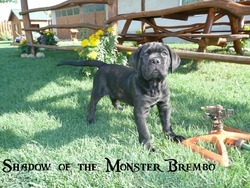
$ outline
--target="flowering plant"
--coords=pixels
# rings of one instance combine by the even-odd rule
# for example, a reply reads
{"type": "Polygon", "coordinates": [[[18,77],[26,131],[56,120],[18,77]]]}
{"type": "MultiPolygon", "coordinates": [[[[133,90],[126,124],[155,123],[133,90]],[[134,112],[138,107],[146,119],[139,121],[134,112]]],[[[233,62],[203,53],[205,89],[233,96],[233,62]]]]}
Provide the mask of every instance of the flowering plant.
{"type": "MultiPolygon", "coordinates": [[[[250,47],[250,39],[248,38],[246,39],[242,39],[241,42],[242,47],[245,48],[250,47]]],[[[244,26],[244,31],[245,31],[249,32],[250,30],[250,26],[244,26]]]]}
{"type": "MultiPolygon", "coordinates": [[[[99,60],[111,64],[117,63],[118,64],[126,64],[127,60],[127,57],[125,56],[120,52],[119,53],[116,46],[117,42],[117,37],[112,34],[113,30],[113,28],[108,28],[107,31],[101,30],[99,30],[88,38],[83,39],[81,42],[81,49],[77,48],[76,50],[79,56],[79,60],[99,60]]],[[[96,70],[90,67],[86,67],[83,72],[85,76],[92,76],[95,71],[96,70]]]]}
{"type": "Polygon", "coordinates": [[[51,30],[46,30],[42,32],[40,32],[41,36],[39,40],[38,40],[41,44],[50,45],[54,45],[58,42],[55,40],[55,33],[51,30]]]}
{"type": "MultiPolygon", "coordinates": [[[[31,47],[27,45],[27,43],[26,38],[22,38],[22,40],[21,40],[19,45],[18,48],[21,52],[21,54],[25,54],[23,53],[30,54],[31,52],[31,47]]],[[[38,48],[36,47],[35,47],[35,51],[36,53],[38,48]]],[[[36,44],[36,41],[35,42],[36,44]]]]}

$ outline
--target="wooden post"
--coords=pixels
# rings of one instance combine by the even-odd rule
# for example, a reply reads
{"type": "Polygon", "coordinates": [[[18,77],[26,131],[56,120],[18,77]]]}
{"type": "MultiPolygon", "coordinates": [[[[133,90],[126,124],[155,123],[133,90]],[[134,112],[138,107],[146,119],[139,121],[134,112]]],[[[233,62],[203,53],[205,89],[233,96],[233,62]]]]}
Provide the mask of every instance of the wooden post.
{"type": "MultiPolygon", "coordinates": [[[[145,0],[141,0],[141,11],[145,11],[145,0]]],[[[142,33],[146,32],[145,31],[145,22],[141,22],[142,25],[141,26],[142,33]]]]}
{"type": "MultiPolygon", "coordinates": [[[[113,3],[108,5],[109,9],[108,7],[108,19],[111,19],[109,18],[114,17],[118,15],[118,0],[113,0],[113,3]]],[[[110,26],[114,29],[113,32],[115,35],[118,35],[118,21],[114,21],[116,22],[112,22],[112,24],[110,26]]]]}
{"type": "MultiPolygon", "coordinates": [[[[28,13],[26,14],[25,14],[21,17],[23,17],[23,22],[24,28],[30,28],[30,18],[28,13]]],[[[25,29],[25,32],[27,44],[34,44],[33,40],[33,36],[31,31],[26,31],[25,29]]],[[[21,7],[22,11],[27,11],[28,9],[28,5],[27,0],[21,0],[21,7]]],[[[35,55],[35,48],[33,47],[31,47],[31,53],[35,55]]]]}

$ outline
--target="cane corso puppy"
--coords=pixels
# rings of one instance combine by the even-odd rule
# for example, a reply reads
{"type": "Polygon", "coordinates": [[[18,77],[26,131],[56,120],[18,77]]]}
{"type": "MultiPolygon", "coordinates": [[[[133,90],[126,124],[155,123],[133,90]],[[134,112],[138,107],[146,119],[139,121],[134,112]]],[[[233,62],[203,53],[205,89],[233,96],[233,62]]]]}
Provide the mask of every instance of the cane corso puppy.
{"type": "Polygon", "coordinates": [[[118,100],[134,106],[134,114],[139,136],[139,142],[143,144],[145,148],[154,151],[154,149],[151,143],[150,133],[146,123],[147,114],[152,106],[157,105],[162,125],[163,131],[167,137],[177,142],[180,142],[186,138],[175,134],[172,129],[170,121],[170,93],[166,82],[166,78],[168,71],[172,72],[180,65],[180,58],[167,46],[162,43],[153,42],[151,43],[147,43],[141,46],[133,53],[129,62],[132,67],[127,67],[114,64],[107,64],[101,61],[89,60],[82,62],[62,62],[58,65],[89,66],[90,66],[99,68],[95,75],[94,80],[91,98],[88,108],[88,112],[87,119],[89,123],[94,122],[96,106],[98,102],[103,96],[107,95],[109,96],[114,107],[122,109],[118,101],[118,100]]]}

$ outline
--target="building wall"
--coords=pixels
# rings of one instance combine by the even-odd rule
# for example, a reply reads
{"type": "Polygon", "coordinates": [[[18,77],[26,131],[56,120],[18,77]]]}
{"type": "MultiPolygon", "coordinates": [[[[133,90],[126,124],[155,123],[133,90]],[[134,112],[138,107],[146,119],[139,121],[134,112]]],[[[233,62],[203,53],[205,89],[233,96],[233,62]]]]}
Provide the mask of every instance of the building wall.
{"type": "MultiPolygon", "coordinates": [[[[80,15],[73,15],[69,17],[68,16],[58,17],[56,19],[56,24],[64,24],[79,23],[80,19],[80,15]]],[[[70,39],[70,29],[57,29],[56,31],[57,35],[60,39],[70,39]]]]}
{"type": "MultiPolygon", "coordinates": [[[[56,15],[56,11],[52,11],[52,24],[57,24],[82,23],[88,23],[100,25],[105,25],[105,21],[107,20],[108,16],[107,14],[108,10],[108,5],[106,5],[104,11],[90,12],[86,12],[88,13],[81,12],[77,15],[64,16],[62,15],[60,16],[56,15]]],[[[118,10],[119,14],[135,12],[141,11],[141,1],[139,0],[118,0],[118,10]]],[[[164,7],[168,7],[177,6],[179,5],[179,0],[172,0],[171,2],[167,1],[157,0],[152,1],[150,0],[146,0],[146,10],[150,10],[161,9],[164,7]]],[[[54,29],[54,30],[57,34],[57,36],[61,39],[69,39],[70,37],[70,29],[54,29]]],[[[78,38],[85,37],[89,36],[89,35],[94,32],[88,29],[79,29],[79,31],[78,38]]],[[[139,29],[140,29],[140,23],[133,23],[130,28],[131,31],[134,32],[139,29]]],[[[120,32],[124,25],[125,21],[119,21],[118,26],[119,32],[120,32]]],[[[68,9],[64,9],[62,10],[66,10],[68,9]]]]}
{"type": "Polygon", "coordinates": [[[19,36],[20,36],[25,32],[22,32],[21,27],[22,29],[22,25],[19,19],[13,14],[11,18],[12,33],[13,39],[14,39],[19,36]]]}
{"type": "MultiPolygon", "coordinates": [[[[60,13],[56,13],[54,10],[52,13],[52,24],[64,24],[83,23],[88,23],[98,25],[104,25],[106,20],[106,14],[105,9],[103,10],[94,11],[92,10],[88,11],[90,9],[87,9],[88,13],[83,11],[86,11],[86,6],[84,7],[85,6],[81,7],[77,7],[69,8],[72,9],[77,8],[80,10],[76,14],[70,15],[60,13]]],[[[54,30],[59,38],[60,39],[69,39],[71,38],[70,29],[54,29],[54,30]]],[[[88,29],[81,28],[83,29],[78,28],[79,33],[77,34],[78,39],[82,39],[83,37],[87,37],[95,31],[88,29]]],[[[63,9],[62,8],[61,12],[70,9],[63,9]]]]}
{"type": "MultiPolygon", "coordinates": [[[[12,14],[10,22],[11,22],[11,25],[13,40],[17,39],[15,38],[23,35],[26,33],[21,29],[25,27],[24,26],[23,21],[18,19],[15,14],[12,14]]],[[[41,21],[31,20],[31,25],[36,26],[39,28],[42,27],[48,26],[49,24],[47,20],[41,21]]],[[[33,32],[33,35],[35,35],[35,32],[33,32]]]]}
{"type": "Polygon", "coordinates": [[[4,21],[0,22],[0,33],[8,36],[12,36],[12,27],[11,22],[7,21],[4,21]]]}
{"type": "MultiPolygon", "coordinates": [[[[82,20],[83,23],[90,23],[92,24],[104,26],[105,24],[106,19],[106,15],[105,11],[101,11],[99,12],[83,13],[82,20]]],[[[81,34],[83,38],[84,37],[87,37],[93,33],[95,31],[88,29],[83,29],[81,34]]]]}

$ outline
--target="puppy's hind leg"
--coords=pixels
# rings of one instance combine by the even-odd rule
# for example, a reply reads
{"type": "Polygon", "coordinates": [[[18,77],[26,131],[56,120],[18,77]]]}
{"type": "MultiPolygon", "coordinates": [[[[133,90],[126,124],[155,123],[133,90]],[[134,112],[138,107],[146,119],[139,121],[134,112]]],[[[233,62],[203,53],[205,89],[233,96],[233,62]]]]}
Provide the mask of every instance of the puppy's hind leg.
{"type": "Polygon", "coordinates": [[[123,110],[123,108],[120,104],[118,100],[113,98],[114,97],[110,97],[112,104],[115,108],[119,110],[123,110]]]}
{"type": "Polygon", "coordinates": [[[88,123],[93,123],[95,118],[95,116],[96,106],[98,102],[104,95],[104,93],[99,89],[93,89],[90,102],[88,106],[88,112],[87,119],[88,123]]]}

